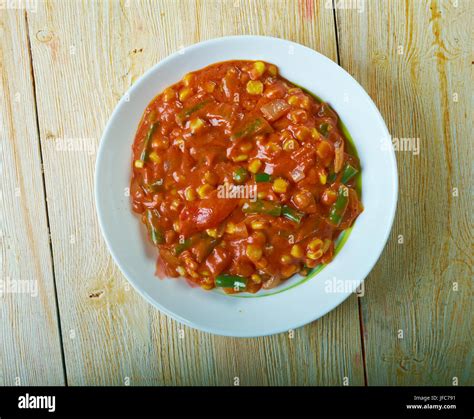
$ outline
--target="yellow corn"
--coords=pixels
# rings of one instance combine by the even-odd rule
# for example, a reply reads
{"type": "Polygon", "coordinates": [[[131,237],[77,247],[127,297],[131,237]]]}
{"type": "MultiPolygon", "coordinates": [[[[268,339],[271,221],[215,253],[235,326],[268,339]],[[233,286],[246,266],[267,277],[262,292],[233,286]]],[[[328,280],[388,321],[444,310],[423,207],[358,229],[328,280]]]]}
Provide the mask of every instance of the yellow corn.
{"type": "Polygon", "coordinates": [[[142,168],[144,167],[144,163],[143,161],[138,159],[139,160],[135,160],[134,165],[137,168],[142,168]]]}
{"type": "Polygon", "coordinates": [[[189,86],[191,82],[194,77],[195,76],[191,73],[187,73],[183,78],[183,82],[185,86],[189,86]]]}
{"type": "Polygon", "coordinates": [[[278,178],[274,180],[273,185],[273,190],[278,193],[284,193],[286,192],[288,187],[288,183],[285,179],[281,178],[278,178]]]}
{"type": "Polygon", "coordinates": [[[266,197],[266,193],[262,191],[263,192],[258,192],[257,194],[257,198],[260,199],[264,199],[266,197]]]}
{"type": "Polygon", "coordinates": [[[209,81],[204,84],[204,90],[209,93],[212,93],[215,89],[216,84],[214,82],[210,81],[209,81]]]}
{"type": "Polygon", "coordinates": [[[175,91],[171,88],[166,88],[163,93],[163,97],[165,101],[169,101],[175,98],[175,91]]]}
{"type": "Polygon", "coordinates": [[[151,159],[154,163],[159,164],[161,162],[161,158],[158,154],[157,152],[153,151],[149,154],[150,161],[151,159]]]}
{"type": "Polygon", "coordinates": [[[207,184],[203,184],[197,188],[197,192],[200,198],[202,199],[206,197],[213,189],[213,188],[211,185],[207,184]]]}
{"type": "Polygon", "coordinates": [[[190,127],[192,133],[195,133],[203,127],[204,127],[204,122],[202,119],[198,118],[194,118],[194,119],[190,121],[189,127],[190,127]]]}
{"type": "Polygon", "coordinates": [[[312,128],[311,130],[311,134],[312,138],[316,140],[316,139],[320,138],[320,134],[316,128],[312,128]]]}
{"type": "Polygon", "coordinates": [[[246,153],[253,149],[253,144],[250,142],[245,142],[241,144],[239,148],[242,152],[246,153]]]}
{"type": "Polygon", "coordinates": [[[310,249],[310,251],[314,251],[313,252],[320,249],[323,245],[323,241],[320,239],[317,238],[313,240],[308,244],[308,249],[310,249]]]}
{"type": "Polygon", "coordinates": [[[185,268],[181,266],[179,266],[176,268],[176,272],[181,276],[185,276],[186,272],[185,268]]]}
{"type": "Polygon", "coordinates": [[[195,200],[197,196],[195,190],[191,187],[187,187],[185,190],[185,197],[187,201],[191,201],[195,200]]]}
{"type": "Polygon", "coordinates": [[[263,62],[259,61],[258,61],[254,63],[254,67],[256,75],[259,77],[264,73],[265,69],[265,65],[263,62]]]}
{"type": "Polygon", "coordinates": [[[256,283],[258,284],[261,283],[262,279],[260,275],[255,273],[251,275],[251,280],[256,283]]]}
{"type": "Polygon", "coordinates": [[[263,221],[259,221],[255,220],[256,221],[252,221],[250,225],[253,230],[260,230],[265,229],[266,225],[267,224],[263,221]]]}
{"type": "Polygon", "coordinates": [[[257,159],[253,159],[249,164],[248,168],[249,172],[256,174],[259,170],[261,168],[262,164],[261,160],[257,159]]]}
{"type": "Polygon", "coordinates": [[[242,154],[232,158],[233,161],[235,162],[239,162],[246,161],[248,159],[248,155],[244,154],[242,154]]]}
{"type": "Polygon", "coordinates": [[[319,172],[319,179],[321,184],[324,185],[326,184],[327,180],[327,175],[325,170],[324,169],[319,172]]]}
{"type": "Polygon", "coordinates": [[[215,238],[217,238],[217,229],[215,228],[211,228],[213,229],[206,229],[206,232],[208,236],[215,238]]]}
{"type": "Polygon", "coordinates": [[[319,251],[311,252],[313,251],[307,252],[307,257],[313,260],[317,260],[318,259],[323,255],[323,251],[321,250],[317,250],[319,251]]]}
{"type": "Polygon", "coordinates": [[[303,257],[303,251],[300,245],[296,244],[294,244],[291,249],[291,255],[296,258],[299,258],[303,257]]]}
{"type": "Polygon", "coordinates": [[[293,106],[297,104],[298,102],[298,97],[293,95],[294,96],[290,96],[287,101],[289,104],[293,106]]]}
{"type": "Polygon", "coordinates": [[[246,89],[248,93],[253,95],[262,94],[263,92],[263,84],[261,81],[257,81],[249,80],[247,84],[246,89]]]}
{"type": "Polygon", "coordinates": [[[179,100],[182,101],[183,101],[191,95],[192,91],[190,88],[185,87],[179,91],[179,100]]]}
{"type": "Polygon", "coordinates": [[[259,246],[251,244],[248,244],[246,248],[246,254],[249,259],[253,261],[258,261],[262,258],[263,252],[262,248],[259,246]]]}
{"type": "Polygon", "coordinates": [[[234,223],[230,222],[228,223],[227,224],[225,230],[226,233],[230,234],[234,234],[236,229],[236,227],[234,223]]]}

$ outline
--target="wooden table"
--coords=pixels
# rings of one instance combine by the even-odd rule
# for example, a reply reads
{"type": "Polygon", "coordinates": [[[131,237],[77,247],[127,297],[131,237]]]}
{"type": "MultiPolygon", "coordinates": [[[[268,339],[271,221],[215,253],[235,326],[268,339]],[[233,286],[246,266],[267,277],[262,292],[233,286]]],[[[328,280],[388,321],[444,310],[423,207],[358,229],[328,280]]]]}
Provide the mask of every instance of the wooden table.
{"type": "Polygon", "coordinates": [[[0,298],[0,385],[234,385],[236,376],[242,385],[473,385],[472,246],[472,115],[472,0],[335,1],[336,11],[328,1],[233,0],[181,1],[18,1],[29,8],[12,11],[0,0],[1,254],[1,281],[36,280],[39,295],[4,293],[0,298]],[[398,210],[393,230],[383,255],[367,280],[363,298],[354,295],[321,319],[290,334],[251,339],[237,339],[214,336],[188,328],[159,313],[132,290],[114,264],[99,231],[93,199],[93,182],[96,151],[104,126],[120,97],[150,66],[183,47],[209,38],[241,34],[260,34],[285,38],[311,47],[339,63],[364,86],[381,111],[394,138],[415,140],[397,152],[400,186],[398,210]],[[419,140],[419,151],[405,149],[419,140]],[[362,6],[359,10],[342,6],[362,6]]]}

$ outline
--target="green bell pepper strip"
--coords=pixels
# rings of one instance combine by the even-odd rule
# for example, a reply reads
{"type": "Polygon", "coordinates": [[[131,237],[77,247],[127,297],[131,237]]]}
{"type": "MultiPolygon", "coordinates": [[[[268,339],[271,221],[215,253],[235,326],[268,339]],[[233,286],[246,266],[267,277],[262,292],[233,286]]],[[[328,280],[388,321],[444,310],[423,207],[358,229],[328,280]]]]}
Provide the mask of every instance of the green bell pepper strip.
{"type": "Polygon", "coordinates": [[[146,210],[146,218],[148,230],[150,235],[150,239],[151,239],[154,245],[156,245],[163,244],[165,240],[164,235],[161,229],[157,227],[155,227],[154,223],[156,216],[152,210],[146,210]]]}
{"type": "Polygon", "coordinates": [[[258,118],[251,122],[241,130],[231,136],[231,140],[234,140],[246,137],[251,135],[255,133],[261,126],[263,122],[260,118],[258,118]]]}
{"type": "Polygon", "coordinates": [[[270,215],[277,217],[281,215],[281,206],[275,202],[263,200],[257,200],[254,202],[246,202],[242,207],[242,211],[245,213],[254,213],[270,215]]]}
{"type": "Polygon", "coordinates": [[[337,226],[340,224],[347,207],[349,198],[348,188],[344,185],[340,185],[337,198],[335,203],[331,207],[329,215],[329,219],[333,224],[337,226]]]}
{"type": "Polygon", "coordinates": [[[355,176],[358,172],[358,170],[353,166],[349,163],[347,163],[344,168],[343,171],[341,179],[341,183],[345,184],[355,176]]]}
{"type": "Polygon", "coordinates": [[[142,150],[140,154],[140,160],[144,163],[147,158],[149,153],[148,152],[150,142],[152,137],[155,130],[159,124],[157,123],[152,123],[149,129],[146,137],[143,144],[142,150]]]}
{"type": "Polygon", "coordinates": [[[281,211],[281,215],[286,218],[299,224],[304,216],[305,214],[302,212],[292,208],[288,206],[283,206],[281,211]]]}
{"type": "Polygon", "coordinates": [[[194,113],[200,110],[207,104],[211,101],[210,100],[206,100],[204,101],[196,104],[184,110],[177,114],[176,118],[179,125],[182,125],[186,119],[187,119],[194,113]]]}
{"type": "Polygon", "coordinates": [[[216,287],[228,288],[232,288],[236,290],[244,290],[247,285],[247,278],[236,275],[230,275],[224,274],[216,277],[215,282],[216,287]]]}
{"type": "Polygon", "coordinates": [[[328,174],[327,181],[330,184],[334,183],[335,179],[336,181],[337,175],[335,172],[331,172],[328,174]]]}
{"type": "Polygon", "coordinates": [[[241,167],[239,167],[234,171],[233,175],[233,179],[236,183],[241,184],[245,182],[248,178],[248,172],[245,168],[241,167]]]}
{"type": "Polygon", "coordinates": [[[318,131],[326,138],[329,130],[329,124],[327,123],[323,123],[319,125],[318,131]]]}
{"type": "Polygon", "coordinates": [[[191,247],[192,243],[192,242],[191,238],[187,238],[189,239],[186,239],[182,242],[180,242],[175,246],[174,251],[175,256],[177,256],[183,252],[185,250],[186,250],[191,247]]]}
{"type": "Polygon", "coordinates": [[[270,175],[266,173],[258,173],[256,174],[255,175],[255,181],[258,182],[267,182],[271,181],[271,175],[270,175]]]}

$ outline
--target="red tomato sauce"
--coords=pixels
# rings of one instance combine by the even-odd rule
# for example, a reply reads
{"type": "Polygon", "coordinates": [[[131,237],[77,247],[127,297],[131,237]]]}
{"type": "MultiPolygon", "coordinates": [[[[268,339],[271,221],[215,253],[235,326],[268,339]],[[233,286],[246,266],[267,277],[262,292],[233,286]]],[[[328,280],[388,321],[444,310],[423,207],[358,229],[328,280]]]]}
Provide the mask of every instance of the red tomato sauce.
{"type": "Polygon", "coordinates": [[[205,289],[221,287],[227,292],[255,292],[262,288],[269,289],[297,273],[305,275],[318,264],[331,262],[334,255],[334,243],[341,232],[350,227],[363,209],[354,184],[361,167],[358,158],[349,152],[348,142],[339,127],[337,115],[328,105],[317,100],[279,75],[277,66],[259,61],[229,61],[215,64],[187,75],[179,82],[163,91],[148,105],[138,128],[133,146],[132,178],[130,191],[133,211],[139,214],[148,231],[151,242],[158,248],[157,273],[158,277],[183,277],[205,289]]]}

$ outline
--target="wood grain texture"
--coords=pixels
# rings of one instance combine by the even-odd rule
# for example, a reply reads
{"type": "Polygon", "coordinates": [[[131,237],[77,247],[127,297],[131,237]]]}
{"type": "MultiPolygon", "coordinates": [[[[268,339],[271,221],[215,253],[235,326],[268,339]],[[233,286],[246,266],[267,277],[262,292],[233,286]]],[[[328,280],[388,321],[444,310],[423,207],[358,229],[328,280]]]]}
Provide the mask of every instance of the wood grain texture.
{"type": "Polygon", "coordinates": [[[169,319],[150,306],[129,288],[114,264],[100,235],[93,200],[93,178],[95,157],[84,144],[96,149],[105,123],[118,100],[138,77],[153,64],[184,46],[210,38],[235,34],[264,34],[282,37],[305,44],[336,60],[336,48],[333,12],[323,7],[315,8],[310,4],[290,1],[169,1],[155,2],[41,2],[37,13],[28,15],[36,85],[41,143],[43,152],[53,250],[68,380],[71,385],[96,384],[233,385],[237,376],[241,385],[274,384],[300,384],[341,385],[347,376],[349,385],[363,385],[363,374],[357,300],[353,297],[319,321],[296,331],[292,340],[287,334],[257,339],[235,339],[213,336],[190,329],[169,319]],[[63,151],[66,142],[73,151],[63,151]]]}
{"type": "Polygon", "coordinates": [[[341,64],[358,79],[370,94],[383,114],[393,138],[420,138],[420,151],[418,155],[408,151],[397,151],[400,186],[398,210],[394,227],[385,252],[366,282],[366,295],[362,300],[362,308],[368,385],[464,385],[473,385],[472,294],[472,114],[472,39],[469,35],[473,25],[472,2],[466,0],[452,1],[411,1],[398,0],[389,2],[367,1],[363,14],[353,10],[337,10],[337,19],[341,64]]]}
{"type": "Polygon", "coordinates": [[[0,17],[0,179],[0,366],[0,385],[63,385],[64,381],[49,240],[36,122],[35,106],[25,16],[24,11],[0,10],[0,17]],[[22,283],[27,288],[15,288],[22,283]]]}

